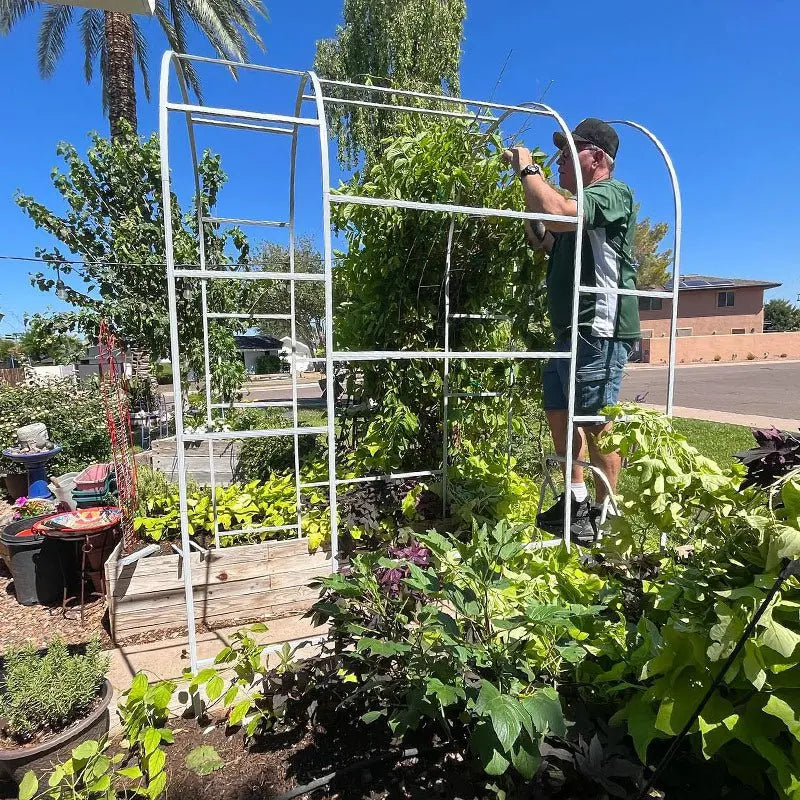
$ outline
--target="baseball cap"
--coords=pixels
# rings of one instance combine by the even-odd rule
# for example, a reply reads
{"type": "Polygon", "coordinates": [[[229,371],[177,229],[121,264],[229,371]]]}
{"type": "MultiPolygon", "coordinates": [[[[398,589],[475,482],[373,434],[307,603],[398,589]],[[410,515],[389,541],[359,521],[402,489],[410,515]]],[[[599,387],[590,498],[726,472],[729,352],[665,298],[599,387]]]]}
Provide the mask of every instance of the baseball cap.
{"type": "MultiPolygon", "coordinates": [[[[597,118],[587,118],[582,121],[573,129],[572,134],[576,143],[584,142],[596,145],[615,160],[619,144],[619,137],[611,126],[597,118]]],[[[553,133],[553,142],[561,150],[568,146],[566,136],[560,131],[553,133]]]]}

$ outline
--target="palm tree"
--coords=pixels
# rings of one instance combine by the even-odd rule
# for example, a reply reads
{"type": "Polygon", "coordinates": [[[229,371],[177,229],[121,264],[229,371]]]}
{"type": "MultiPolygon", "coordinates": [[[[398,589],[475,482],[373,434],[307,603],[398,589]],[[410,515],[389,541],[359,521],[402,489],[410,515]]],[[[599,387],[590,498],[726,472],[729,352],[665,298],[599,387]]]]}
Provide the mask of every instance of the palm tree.
{"type": "MultiPolygon", "coordinates": [[[[103,108],[109,117],[112,137],[121,134],[127,121],[133,131],[137,130],[135,71],[137,64],[142,76],[145,95],[150,100],[150,83],[147,58],[147,42],[138,21],[128,14],[96,9],[87,9],[80,12],[79,26],[85,54],[84,71],[87,82],[91,82],[98,62],[102,85],[103,108]]],[[[187,23],[193,22],[205,35],[220,56],[232,60],[247,60],[246,36],[250,36],[263,50],[263,43],[256,30],[256,15],[268,16],[262,0],[157,0],[155,14],[171,48],[178,52],[187,52],[187,23]]],[[[32,0],[0,0],[0,34],[6,34],[24,17],[42,5],[45,9],[39,33],[37,56],[39,70],[43,79],[51,76],[64,52],[67,29],[73,20],[75,9],[69,5],[51,5],[32,0]]],[[[184,66],[189,87],[198,97],[202,97],[199,78],[189,62],[184,66]]]]}

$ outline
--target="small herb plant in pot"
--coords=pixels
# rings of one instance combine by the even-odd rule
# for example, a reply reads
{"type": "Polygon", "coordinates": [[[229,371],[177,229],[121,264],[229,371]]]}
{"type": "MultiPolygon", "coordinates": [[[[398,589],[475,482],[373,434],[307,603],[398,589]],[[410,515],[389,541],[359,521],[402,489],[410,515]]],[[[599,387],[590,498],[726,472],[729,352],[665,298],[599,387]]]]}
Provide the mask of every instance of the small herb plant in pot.
{"type": "Polygon", "coordinates": [[[81,653],[69,647],[57,638],[52,640],[46,650],[40,651],[31,645],[6,650],[0,672],[0,778],[8,777],[19,783],[26,771],[45,772],[53,761],[64,760],[75,745],[87,739],[98,739],[108,731],[109,723],[108,705],[112,696],[112,689],[105,677],[110,660],[100,649],[99,640],[93,639],[81,653]]]}

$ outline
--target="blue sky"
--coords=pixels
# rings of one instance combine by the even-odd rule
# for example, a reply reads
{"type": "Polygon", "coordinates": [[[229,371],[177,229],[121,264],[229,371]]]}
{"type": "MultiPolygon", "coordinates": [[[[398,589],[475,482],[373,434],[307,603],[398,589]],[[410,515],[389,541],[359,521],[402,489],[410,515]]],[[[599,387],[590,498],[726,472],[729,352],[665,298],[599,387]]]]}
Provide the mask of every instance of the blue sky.
{"type": "MultiPolygon", "coordinates": [[[[682,271],[782,281],[784,286],[768,294],[795,300],[800,292],[795,191],[800,182],[800,159],[796,156],[800,118],[800,60],[797,55],[800,6],[788,0],[686,2],[538,3],[520,11],[485,0],[469,0],[462,67],[462,96],[513,102],[544,98],[573,125],[586,116],[637,120],[658,134],[672,155],[681,184],[684,211],[682,271]]],[[[32,256],[36,245],[50,243],[17,208],[12,198],[17,188],[51,205],[59,201],[50,181],[57,143],[64,139],[84,150],[87,130],[108,131],[101,112],[99,84],[85,85],[77,30],[72,30],[64,61],[51,81],[41,81],[36,68],[36,36],[40,17],[38,13],[0,40],[0,100],[5,122],[0,128],[0,151],[4,156],[0,179],[0,256],[32,256]]],[[[200,143],[220,151],[231,180],[223,195],[220,214],[265,218],[281,212],[288,161],[279,145],[253,133],[238,136],[210,131],[200,143]]],[[[339,0],[307,0],[303,3],[268,0],[270,19],[260,25],[267,53],[252,52],[253,61],[301,69],[311,67],[316,39],[333,34],[340,14],[339,0]]],[[[666,176],[656,154],[632,134],[625,134],[618,157],[618,175],[634,187],[644,215],[671,221],[671,202],[666,176]]],[[[38,265],[0,259],[0,334],[21,330],[23,313],[64,307],[56,298],[30,287],[28,275],[38,265]]],[[[227,73],[218,69],[203,71],[207,100],[222,105],[261,109],[287,108],[288,88],[250,77],[236,85],[227,73]]],[[[315,232],[319,205],[317,163],[310,140],[301,161],[299,219],[309,232],[315,232]]],[[[155,85],[164,42],[154,22],[146,20],[155,85]]],[[[174,124],[176,186],[188,192],[181,132],[174,124]]],[[[525,135],[526,144],[552,150],[550,125],[539,121],[525,135]]],[[[139,132],[149,132],[157,126],[157,103],[140,97],[139,132]]],[[[198,35],[193,51],[212,54],[198,35]]]]}

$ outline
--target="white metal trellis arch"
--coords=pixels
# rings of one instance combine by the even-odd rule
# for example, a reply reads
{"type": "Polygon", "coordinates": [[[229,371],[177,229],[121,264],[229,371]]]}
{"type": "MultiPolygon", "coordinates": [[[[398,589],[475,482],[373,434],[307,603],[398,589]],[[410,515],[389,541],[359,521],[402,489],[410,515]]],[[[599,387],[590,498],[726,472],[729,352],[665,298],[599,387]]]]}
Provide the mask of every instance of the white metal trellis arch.
{"type": "MultiPolygon", "coordinates": [[[[163,55],[160,78],[159,121],[163,197],[171,196],[169,161],[169,116],[174,112],[185,116],[196,190],[200,188],[194,126],[205,125],[291,136],[288,220],[237,219],[206,215],[198,208],[199,268],[175,268],[171,216],[165,213],[165,237],[172,364],[180,364],[176,279],[200,280],[204,343],[206,420],[211,429],[213,404],[210,383],[208,320],[218,318],[253,318],[250,314],[208,312],[206,283],[210,280],[289,281],[291,309],[286,313],[259,316],[290,321],[292,340],[292,402],[247,404],[247,406],[284,405],[292,408],[292,425],[288,428],[224,432],[187,433],[184,426],[180,369],[173,370],[182,559],[191,669],[198,668],[190,552],[200,547],[189,538],[184,442],[207,442],[217,546],[220,540],[216,520],[216,479],[213,460],[214,442],[255,437],[289,436],[293,438],[297,515],[295,524],[247,529],[244,533],[294,529],[302,537],[302,489],[327,485],[331,517],[331,567],[337,569],[338,543],[337,486],[351,483],[446,474],[447,464],[446,434],[447,392],[443,400],[445,439],[441,469],[336,479],[336,451],[334,366],[338,363],[384,360],[441,359],[446,377],[450,358],[473,360],[569,359],[571,375],[575,371],[579,294],[587,292],[673,298],[667,412],[671,414],[680,237],[680,199],[674,170],[665,149],[651,133],[635,123],[622,123],[640,130],[654,142],[667,163],[675,199],[676,218],[672,292],[661,292],[580,286],[580,276],[583,239],[583,189],[580,173],[577,177],[577,212],[574,216],[395,199],[333,194],[330,187],[326,103],[469,120],[490,131],[509,115],[517,113],[551,118],[564,134],[572,157],[577,164],[577,149],[568,127],[557,111],[541,103],[511,105],[322,79],[309,72],[168,52],[163,55]],[[449,319],[445,320],[445,350],[417,351],[334,351],[332,249],[330,219],[331,202],[416,210],[455,215],[566,222],[576,225],[571,351],[567,352],[535,351],[491,351],[465,352],[449,350],[449,319]],[[190,104],[183,64],[189,61],[280,75],[299,81],[293,114],[285,114],[190,104]],[[325,289],[325,353],[326,391],[327,425],[299,428],[297,379],[295,368],[295,281],[322,281],[325,289]],[[287,229],[290,259],[288,272],[226,270],[206,263],[203,226],[216,223],[246,224],[287,229]],[[295,272],[296,167],[299,130],[304,127],[317,128],[320,149],[322,222],[324,273],[295,272]],[[298,443],[300,436],[326,434],[328,447],[328,481],[305,484],[301,481],[298,443]],[[398,105],[360,98],[385,95],[438,105],[398,105]],[[183,102],[170,101],[170,73],[174,68],[183,102]],[[325,95],[325,87],[358,94],[358,98],[325,95]],[[303,115],[303,105],[313,103],[314,115],[303,115]]],[[[572,462],[572,434],[575,423],[600,420],[574,416],[574,382],[570,383],[566,462],[572,462]]],[[[569,548],[570,504],[565,504],[565,544],[569,548]]],[[[448,237],[446,282],[449,278],[453,223],[448,237]]]]}

